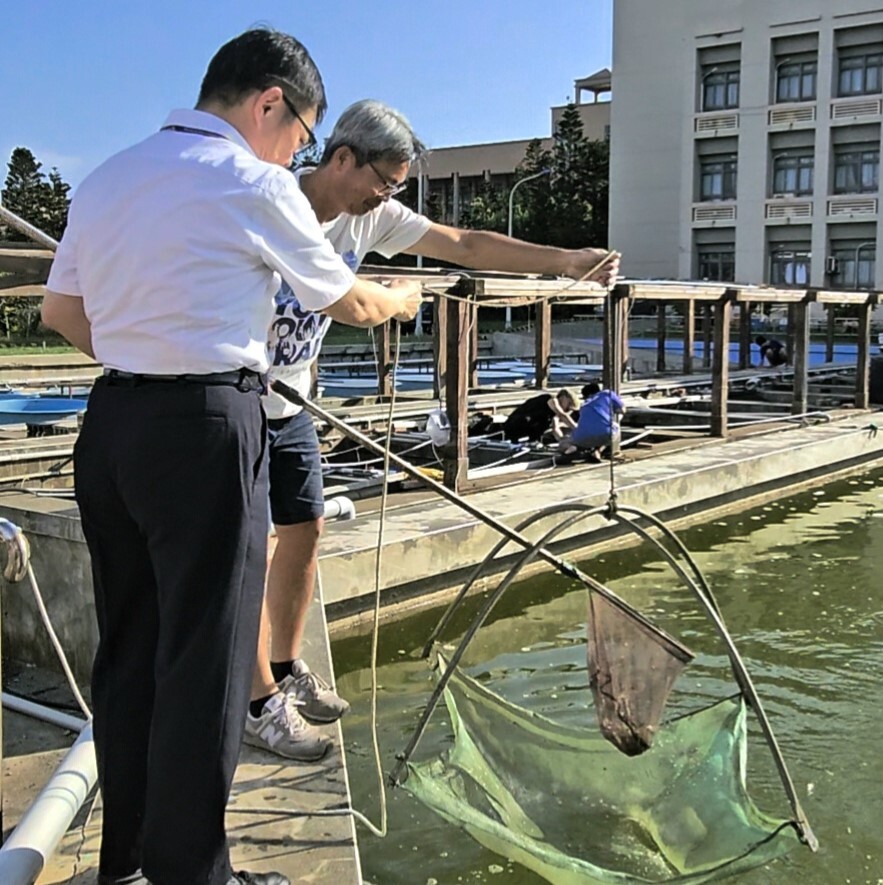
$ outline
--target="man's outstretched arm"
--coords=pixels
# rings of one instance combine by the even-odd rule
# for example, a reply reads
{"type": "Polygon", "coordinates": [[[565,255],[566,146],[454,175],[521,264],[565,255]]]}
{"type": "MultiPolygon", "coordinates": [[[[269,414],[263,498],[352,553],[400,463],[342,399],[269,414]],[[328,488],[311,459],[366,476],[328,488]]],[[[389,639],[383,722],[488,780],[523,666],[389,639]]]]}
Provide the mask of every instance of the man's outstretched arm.
{"type": "MultiPolygon", "coordinates": [[[[476,269],[565,276],[574,279],[582,279],[602,261],[609,252],[605,249],[588,248],[576,250],[534,244],[508,237],[495,232],[466,230],[433,223],[420,240],[405,251],[410,254],[421,255],[476,269]]],[[[619,254],[615,254],[586,278],[606,286],[615,283],[619,269],[619,254]]]]}

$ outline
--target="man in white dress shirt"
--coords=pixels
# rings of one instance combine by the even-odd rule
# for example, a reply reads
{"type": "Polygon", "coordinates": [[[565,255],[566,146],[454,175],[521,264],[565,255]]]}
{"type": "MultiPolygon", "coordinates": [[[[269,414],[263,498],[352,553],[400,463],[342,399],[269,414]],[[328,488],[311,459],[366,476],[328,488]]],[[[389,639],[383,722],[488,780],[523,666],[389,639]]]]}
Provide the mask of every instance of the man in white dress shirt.
{"type": "Polygon", "coordinates": [[[99,882],[105,885],[151,881],[155,885],[287,885],[281,874],[232,873],[224,828],[224,814],[245,724],[266,565],[267,473],[265,419],[260,400],[267,368],[266,337],[281,279],[297,290],[305,307],[357,325],[414,317],[420,301],[419,286],[400,280],[386,287],[358,280],[328,242],[288,167],[294,153],[314,141],[312,130],[327,108],[322,80],[309,54],[295,38],[268,30],[252,30],[229,42],[211,59],[195,110],[174,111],[160,131],[103,163],[78,188],[49,279],[42,320],[106,366],[95,385],[75,451],[75,481],[84,534],[91,554],[100,641],[93,672],[94,734],[104,809],[99,882]]]}
{"type": "MultiPolygon", "coordinates": [[[[573,250],[527,243],[492,232],[463,230],[435,223],[392,198],[405,188],[410,169],[426,152],[404,115],[378,101],[364,100],[346,109],[329,136],[318,168],[301,170],[296,175],[331,244],[354,271],[371,250],[390,258],[400,252],[436,258],[466,267],[582,278],[607,256],[605,248],[573,250]]],[[[270,500],[278,540],[268,574],[265,619],[269,619],[270,646],[260,643],[245,740],[293,759],[310,760],[322,757],[331,739],[314,725],[336,721],[349,707],[300,657],[305,621],[315,582],[324,508],[318,439],[310,416],[272,391],[264,400],[270,426],[270,500]],[[298,699],[298,709],[293,712],[281,702],[286,693],[298,699]]],[[[271,375],[308,396],[311,366],[317,358],[330,319],[314,311],[296,285],[280,291],[269,339],[271,375]]],[[[616,280],[620,259],[616,254],[588,278],[607,285],[616,280]]]]}

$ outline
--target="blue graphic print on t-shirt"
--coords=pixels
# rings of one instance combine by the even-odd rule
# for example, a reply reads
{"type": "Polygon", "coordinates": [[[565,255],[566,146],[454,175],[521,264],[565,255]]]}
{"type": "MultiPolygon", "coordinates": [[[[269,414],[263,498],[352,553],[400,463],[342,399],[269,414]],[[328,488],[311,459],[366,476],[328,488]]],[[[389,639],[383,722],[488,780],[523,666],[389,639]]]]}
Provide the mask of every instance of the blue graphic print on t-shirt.
{"type": "MultiPolygon", "coordinates": [[[[275,297],[275,315],[270,328],[268,339],[268,350],[271,366],[291,366],[296,364],[309,362],[316,357],[332,320],[327,315],[308,310],[302,307],[288,284],[284,282],[275,297]]],[[[342,254],[342,259],[354,273],[360,263],[355,251],[350,250],[342,254]]]]}

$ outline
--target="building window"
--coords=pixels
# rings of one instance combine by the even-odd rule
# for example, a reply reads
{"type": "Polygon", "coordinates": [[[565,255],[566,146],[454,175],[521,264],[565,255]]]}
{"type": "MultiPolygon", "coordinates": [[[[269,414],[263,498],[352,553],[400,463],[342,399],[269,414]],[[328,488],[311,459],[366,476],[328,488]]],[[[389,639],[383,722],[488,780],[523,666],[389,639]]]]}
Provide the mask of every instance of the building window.
{"type": "Polygon", "coordinates": [[[883,82],[883,53],[872,53],[841,58],[839,62],[838,95],[842,97],[867,94],[880,93],[883,82]]]}
{"type": "Polygon", "coordinates": [[[874,193],[878,192],[879,160],[879,149],[858,149],[852,148],[839,151],[835,154],[834,163],[834,194],[874,193]]]}
{"type": "Polygon", "coordinates": [[[701,247],[698,249],[697,275],[700,280],[731,282],[735,281],[735,258],[733,245],[710,245],[701,247]]]}
{"type": "Polygon", "coordinates": [[[871,242],[852,245],[836,245],[832,248],[831,255],[836,261],[836,271],[833,277],[838,287],[848,289],[873,289],[875,279],[876,243],[871,242]]]}
{"type": "Polygon", "coordinates": [[[728,155],[724,156],[708,156],[700,159],[700,201],[735,200],[736,196],[737,162],[736,155],[728,155]]]}
{"type": "Polygon", "coordinates": [[[814,155],[810,154],[793,154],[789,153],[775,156],[773,160],[773,171],[772,194],[777,195],[812,195],[813,189],[814,155]]]}
{"type": "Polygon", "coordinates": [[[735,108],[739,107],[739,95],[740,73],[738,69],[728,70],[723,70],[713,67],[702,75],[702,97],[701,110],[706,111],[711,111],[735,108]]]}
{"type": "Polygon", "coordinates": [[[808,248],[776,247],[770,254],[770,284],[776,286],[805,286],[809,284],[810,274],[810,252],[808,248]]]}
{"type": "Polygon", "coordinates": [[[789,102],[814,101],[816,97],[817,61],[804,61],[802,62],[782,62],[777,66],[776,101],[780,103],[789,102]]]}

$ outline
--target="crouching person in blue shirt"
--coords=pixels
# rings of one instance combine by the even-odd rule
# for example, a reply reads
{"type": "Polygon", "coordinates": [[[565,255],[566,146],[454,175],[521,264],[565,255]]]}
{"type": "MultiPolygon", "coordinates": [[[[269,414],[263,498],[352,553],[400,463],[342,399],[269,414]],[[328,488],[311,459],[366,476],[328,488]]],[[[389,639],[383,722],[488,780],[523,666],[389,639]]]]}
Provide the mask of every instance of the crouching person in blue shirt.
{"type": "Polygon", "coordinates": [[[625,412],[625,406],[619,395],[612,391],[606,390],[597,382],[592,382],[585,385],[581,391],[584,401],[580,409],[577,425],[570,435],[561,442],[559,450],[563,458],[570,458],[579,453],[585,453],[590,460],[600,461],[602,449],[606,446],[613,448],[613,444],[620,439],[620,429],[618,421],[625,412]]]}

